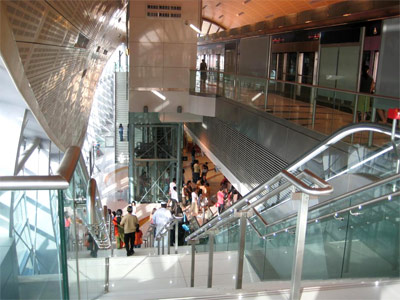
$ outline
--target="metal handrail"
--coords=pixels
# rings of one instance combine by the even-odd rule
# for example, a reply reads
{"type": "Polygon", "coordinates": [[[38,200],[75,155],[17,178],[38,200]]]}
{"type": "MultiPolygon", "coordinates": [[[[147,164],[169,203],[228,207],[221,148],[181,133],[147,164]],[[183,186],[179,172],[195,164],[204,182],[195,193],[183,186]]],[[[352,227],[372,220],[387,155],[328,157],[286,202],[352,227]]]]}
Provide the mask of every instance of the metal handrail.
{"type": "Polygon", "coordinates": [[[172,216],[172,218],[164,225],[160,231],[156,234],[155,239],[159,239],[166,235],[168,231],[169,230],[171,225],[172,225],[176,222],[183,218],[184,217],[180,217],[172,216]]]}
{"type": "MultiPolygon", "coordinates": [[[[67,149],[65,153],[58,169],[56,175],[42,176],[0,176],[0,190],[48,190],[67,189],[70,183],[74,172],[79,160],[81,159],[81,155],[80,148],[76,146],[72,146],[67,149]]],[[[88,172],[84,172],[85,178],[88,172]]],[[[83,170],[86,168],[82,168],[83,170]]],[[[87,179],[89,178],[87,175],[87,179]]]]}
{"type": "MultiPolygon", "coordinates": [[[[355,205],[330,213],[324,215],[316,218],[314,218],[307,220],[307,223],[314,223],[314,222],[322,220],[345,212],[350,211],[353,209],[357,209],[360,205],[364,206],[378,202],[385,200],[388,200],[389,197],[393,197],[398,196],[400,195],[400,191],[396,191],[398,192],[391,193],[372,199],[365,202],[359,203],[355,205]]],[[[296,225],[292,225],[264,235],[259,236],[262,238],[266,238],[277,234],[283,232],[287,232],[292,229],[296,228],[296,225]]],[[[272,222],[270,225],[266,226],[267,227],[273,226],[272,222]]]]}
{"type": "MultiPolygon", "coordinates": [[[[391,96],[380,95],[376,94],[365,93],[348,90],[328,87],[317,85],[301,83],[290,81],[281,80],[269,78],[259,77],[246,75],[246,76],[233,73],[208,70],[204,72],[211,73],[215,73],[225,75],[233,76],[235,77],[246,78],[261,81],[259,80],[270,82],[277,82],[281,83],[307,87],[311,88],[322,89],[335,92],[342,93],[346,93],[356,95],[371,96],[371,95],[375,98],[382,98],[387,99],[396,100],[400,101],[400,98],[391,96]]],[[[189,71],[194,71],[199,72],[201,71],[196,69],[192,69],[189,71]]]]}
{"type": "MultiPolygon", "coordinates": [[[[396,179],[400,179],[400,174],[396,174],[394,175],[386,178],[361,187],[354,190],[346,193],[339,196],[320,203],[316,204],[312,206],[308,209],[308,212],[311,212],[322,207],[338,201],[351,196],[370,189],[390,182],[396,179]]],[[[270,223],[266,224],[265,224],[266,222],[259,212],[255,213],[265,225],[269,227],[275,225],[293,218],[297,216],[297,213],[294,213],[285,217],[270,223]]],[[[273,207],[266,209],[266,211],[275,208],[273,207]]]]}
{"type": "MultiPolygon", "coordinates": [[[[366,123],[359,123],[357,124],[352,124],[342,128],[321,142],[318,146],[306,153],[288,167],[285,171],[290,172],[294,172],[301,166],[315,157],[337,142],[348,136],[361,131],[368,131],[380,133],[390,136],[392,135],[392,131],[387,127],[380,124],[366,123]]],[[[221,222],[235,211],[239,211],[246,205],[251,208],[257,205],[273,195],[286,189],[289,185],[288,183],[284,183],[282,187],[280,186],[271,192],[275,194],[266,193],[268,194],[254,202],[250,203],[250,200],[259,195],[263,191],[281,180],[283,176],[282,173],[280,173],[266,182],[261,184],[246,195],[240,200],[230,207],[230,210],[225,211],[217,217],[214,218],[191,234],[185,239],[187,241],[196,237],[196,240],[200,234],[203,235],[208,230],[213,227],[214,228],[219,227],[221,222]]],[[[302,173],[310,178],[314,177],[313,181],[316,180],[315,175],[310,175],[310,171],[302,173]]],[[[398,133],[394,135],[398,138],[400,138],[400,134],[398,133]]],[[[320,178],[320,180],[326,184],[328,184],[320,178]]]]}
{"type": "Polygon", "coordinates": [[[111,248],[111,242],[105,219],[104,218],[103,214],[99,214],[99,210],[101,207],[101,202],[97,196],[99,192],[98,192],[96,180],[92,178],[89,180],[88,191],[88,199],[86,204],[87,212],[87,223],[86,225],[90,233],[97,244],[101,249],[107,249],[111,248]],[[98,209],[95,208],[97,203],[98,209]]]}
{"type": "MultiPolygon", "coordinates": [[[[309,171],[307,172],[304,171],[296,177],[284,170],[274,177],[273,180],[277,182],[282,179],[285,179],[290,183],[285,185],[286,188],[293,186],[307,194],[312,195],[325,195],[333,192],[333,187],[331,186],[325,181],[317,177],[316,175],[309,171]],[[308,186],[300,179],[307,178],[312,178],[317,187],[308,186]]],[[[206,234],[211,229],[215,229],[221,226],[226,223],[226,215],[232,215],[235,210],[233,205],[229,211],[225,211],[225,215],[222,219],[222,213],[216,222],[215,218],[206,224],[208,225],[204,230],[203,226],[190,235],[186,239],[187,241],[194,238],[197,239],[206,234]]],[[[243,203],[241,200],[241,204],[236,211],[239,212],[245,212],[251,209],[255,206],[255,203],[247,204],[249,203],[248,199],[253,197],[246,195],[243,203]]],[[[278,192],[273,190],[274,191],[269,191],[266,195],[256,201],[257,203],[261,200],[264,201],[270,198],[278,192]]],[[[234,221],[236,219],[232,219],[230,222],[234,221]]],[[[283,190],[281,188],[279,191],[283,190]]]]}

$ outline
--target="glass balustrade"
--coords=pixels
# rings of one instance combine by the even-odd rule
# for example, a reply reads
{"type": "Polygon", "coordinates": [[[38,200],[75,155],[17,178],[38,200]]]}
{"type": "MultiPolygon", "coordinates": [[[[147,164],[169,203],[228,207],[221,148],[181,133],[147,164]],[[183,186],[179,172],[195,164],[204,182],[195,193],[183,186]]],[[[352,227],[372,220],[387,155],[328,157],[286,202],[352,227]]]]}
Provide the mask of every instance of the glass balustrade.
{"type": "MultiPolygon", "coordinates": [[[[398,262],[400,257],[399,244],[400,225],[399,221],[400,211],[400,180],[398,178],[344,198],[321,206],[316,209],[310,208],[305,245],[302,279],[318,280],[329,279],[373,277],[399,277],[400,271],[398,262]]],[[[290,280],[292,271],[297,216],[295,215],[274,224],[270,217],[273,213],[274,207],[259,213],[268,223],[271,219],[271,225],[266,227],[255,214],[247,220],[245,256],[256,272],[261,280],[290,280]]],[[[214,251],[238,251],[239,237],[239,220],[218,228],[215,234],[214,251]]],[[[208,251],[208,236],[195,247],[198,252],[208,251]]]]}
{"type": "MultiPolygon", "coordinates": [[[[106,276],[105,258],[111,256],[110,245],[106,228],[97,224],[104,224],[103,208],[97,194],[94,214],[97,226],[92,226],[88,216],[87,201],[89,201],[88,192],[88,177],[85,172],[83,164],[78,163],[71,180],[68,188],[64,190],[39,188],[39,186],[50,185],[57,180],[49,176],[49,183],[38,181],[38,189],[20,190],[0,190],[0,233],[1,299],[95,299],[104,293],[106,276]]],[[[44,180],[48,177],[42,176],[40,180],[44,180]]],[[[30,179],[36,176],[25,176],[30,179]]],[[[16,180],[21,176],[15,176],[16,180]]]]}
{"type": "MultiPolygon", "coordinates": [[[[376,102],[387,102],[400,99],[376,95],[360,94],[355,92],[284,81],[238,75],[213,71],[205,71],[191,70],[190,79],[190,92],[206,95],[218,95],[241,103],[284,119],[306,128],[328,135],[347,125],[360,122],[370,122],[376,120],[381,111],[375,109],[376,102]],[[202,71],[206,76],[201,77],[202,71]]],[[[352,136],[355,140],[364,142],[370,138],[370,144],[381,145],[380,141],[381,135],[371,137],[363,135],[352,136]]]]}

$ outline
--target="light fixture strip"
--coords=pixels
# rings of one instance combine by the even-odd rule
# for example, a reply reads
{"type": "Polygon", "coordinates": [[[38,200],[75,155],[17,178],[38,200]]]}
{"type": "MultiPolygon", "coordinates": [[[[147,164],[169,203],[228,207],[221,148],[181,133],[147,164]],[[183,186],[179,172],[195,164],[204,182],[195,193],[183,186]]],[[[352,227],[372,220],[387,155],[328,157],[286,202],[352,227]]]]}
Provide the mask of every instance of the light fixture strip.
{"type": "Polygon", "coordinates": [[[254,96],[251,100],[252,102],[259,98],[263,93],[264,92],[260,92],[254,96]]]}
{"type": "Polygon", "coordinates": [[[200,29],[195,26],[196,25],[190,24],[190,27],[199,34],[201,34],[201,33],[200,29]]]}
{"type": "Polygon", "coordinates": [[[155,90],[152,90],[151,92],[156,95],[156,96],[160,98],[164,101],[166,100],[166,97],[162,94],[159,92],[155,90]]]}

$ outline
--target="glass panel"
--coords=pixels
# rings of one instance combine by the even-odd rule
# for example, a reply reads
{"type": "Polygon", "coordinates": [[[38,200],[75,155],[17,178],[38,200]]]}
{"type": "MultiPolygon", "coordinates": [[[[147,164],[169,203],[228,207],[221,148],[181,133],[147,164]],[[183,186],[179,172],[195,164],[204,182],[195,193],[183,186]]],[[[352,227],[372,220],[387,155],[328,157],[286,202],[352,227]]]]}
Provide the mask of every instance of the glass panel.
{"type": "MultiPolygon", "coordinates": [[[[80,165],[78,165],[75,171],[72,182],[66,191],[62,191],[64,212],[61,217],[64,223],[63,233],[65,237],[63,241],[63,246],[66,250],[66,254],[68,273],[68,279],[70,298],[74,299],[79,298],[91,299],[96,298],[104,293],[105,273],[105,257],[111,256],[111,249],[104,249],[98,245],[88,229],[88,223],[86,203],[89,199],[87,194],[88,186],[88,182],[80,165]]],[[[96,204],[95,214],[102,214],[100,207],[96,204]]],[[[96,216],[96,219],[103,218],[100,216],[96,216]]]]}

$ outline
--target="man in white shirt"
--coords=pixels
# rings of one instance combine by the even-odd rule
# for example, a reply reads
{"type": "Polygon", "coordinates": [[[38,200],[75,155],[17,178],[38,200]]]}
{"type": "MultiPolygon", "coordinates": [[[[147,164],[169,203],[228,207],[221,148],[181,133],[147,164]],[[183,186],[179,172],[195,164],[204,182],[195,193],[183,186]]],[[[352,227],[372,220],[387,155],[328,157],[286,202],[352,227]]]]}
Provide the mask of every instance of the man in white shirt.
{"type": "MultiPolygon", "coordinates": [[[[167,224],[170,219],[172,219],[172,215],[170,211],[165,207],[167,207],[167,203],[166,202],[162,202],[161,204],[161,208],[156,210],[156,211],[153,216],[153,222],[156,226],[156,237],[162,230],[166,223],[167,224]]],[[[165,237],[164,241],[164,245],[167,245],[167,240],[165,237]]],[[[157,246],[157,242],[155,245],[157,246]]]]}

